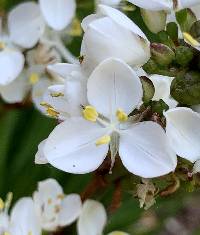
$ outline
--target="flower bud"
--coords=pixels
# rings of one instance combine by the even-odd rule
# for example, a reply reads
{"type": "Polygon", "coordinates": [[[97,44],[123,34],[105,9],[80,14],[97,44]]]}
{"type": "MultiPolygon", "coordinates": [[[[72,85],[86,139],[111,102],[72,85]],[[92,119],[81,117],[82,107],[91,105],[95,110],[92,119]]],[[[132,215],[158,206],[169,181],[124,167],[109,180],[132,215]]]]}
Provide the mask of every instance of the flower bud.
{"type": "Polygon", "coordinates": [[[167,46],[163,44],[159,43],[152,43],[151,46],[151,54],[153,59],[160,65],[167,65],[171,64],[174,59],[175,59],[175,55],[173,51],[167,46]]]}
{"type": "Polygon", "coordinates": [[[142,81],[143,91],[143,101],[144,103],[148,103],[153,97],[155,92],[155,89],[152,81],[148,78],[144,76],[142,76],[141,78],[140,76],[141,83],[142,81]]]}
{"type": "Polygon", "coordinates": [[[165,29],[167,15],[165,11],[153,11],[142,9],[141,10],[141,14],[144,21],[149,30],[154,33],[157,33],[165,29]]]}
{"type": "Polygon", "coordinates": [[[194,55],[192,48],[187,47],[183,46],[179,46],[179,48],[178,46],[175,53],[176,57],[176,61],[179,65],[183,66],[187,66],[191,61],[193,59],[194,55]]]}
{"type": "Polygon", "coordinates": [[[197,19],[195,15],[191,10],[187,8],[188,9],[184,9],[180,11],[176,12],[176,18],[181,28],[181,31],[185,32],[189,32],[191,28],[191,27],[193,24],[197,19]]]}
{"type": "Polygon", "coordinates": [[[195,105],[200,104],[200,72],[194,71],[192,71],[185,74],[182,74],[176,77],[173,81],[171,87],[171,93],[172,97],[176,100],[181,104],[188,105],[195,105]]]}

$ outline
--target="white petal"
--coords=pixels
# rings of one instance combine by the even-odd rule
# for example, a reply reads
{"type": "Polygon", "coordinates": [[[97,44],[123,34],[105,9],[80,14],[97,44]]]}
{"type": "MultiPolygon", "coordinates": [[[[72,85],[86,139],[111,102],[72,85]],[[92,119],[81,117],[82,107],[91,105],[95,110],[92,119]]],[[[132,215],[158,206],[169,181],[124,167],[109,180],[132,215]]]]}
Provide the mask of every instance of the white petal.
{"type": "Polygon", "coordinates": [[[24,66],[24,57],[22,53],[18,51],[12,50],[13,49],[7,50],[7,49],[0,52],[0,85],[6,85],[10,83],[16,79],[18,77],[22,70],[24,66]]]}
{"type": "Polygon", "coordinates": [[[95,143],[99,138],[107,134],[107,130],[94,123],[89,122],[81,118],[72,118],[57,126],[49,136],[45,145],[44,151],[45,155],[50,163],[57,168],[70,173],[82,174],[91,172],[97,169],[102,163],[105,158],[108,151],[108,145],[102,145],[97,147],[95,143]]]}
{"type": "Polygon", "coordinates": [[[189,8],[197,5],[200,4],[200,0],[178,0],[178,8],[180,9],[189,8]]]}
{"type": "Polygon", "coordinates": [[[154,11],[165,10],[169,10],[173,9],[173,4],[172,0],[147,0],[149,1],[143,0],[127,0],[137,6],[145,9],[154,11]]]}
{"type": "Polygon", "coordinates": [[[71,23],[73,16],[74,18],[76,8],[76,4],[75,0],[55,0],[51,1],[47,0],[41,0],[39,1],[41,10],[46,21],[50,27],[51,27],[55,30],[62,30],[71,23]]]}
{"type": "Polygon", "coordinates": [[[32,99],[34,104],[37,109],[43,113],[46,113],[46,109],[42,106],[41,107],[41,102],[44,102],[43,97],[47,91],[48,87],[52,85],[51,81],[47,78],[43,77],[34,85],[33,84],[32,93],[32,99]]]}
{"type": "Polygon", "coordinates": [[[44,22],[42,18],[38,4],[37,4],[33,2],[26,2],[28,3],[24,3],[20,4],[16,7],[9,13],[8,20],[8,25],[11,38],[14,43],[24,48],[30,48],[34,46],[38,41],[44,30],[44,22]]]}
{"type": "Polygon", "coordinates": [[[191,10],[195,13],[197,20],[200,20],[200,2],[199,5],[198,5],[191,7],[191,10]]]}
{"type": "Polygon", "coordinates": [[[130,234],[123,232],[119,231],[115,231],[108,234],[109,235],[128,235],[130,234]]]}
{"type": "Polygon", "coordinates": [[[83,206],[82,212],[79,218],[77,226],[78,230],[78,235],[98,235],[102,234],[107,220],[107,217],[105,209],[103,205],[99,202],[92,200],[86,200],[83,206]]]}
{"type": "Polygon", "coordinates": [[[81,25],[84,31],[86,31],[88,26],[91,25],[89,24],[93,22],[93,21],[98,19],[102,17],[101,16],[100,14],[91,14],[87,16],[86,16],[81,23],[81,25]]]}
{"type": "Polygon", "coordinates": [[[82,206],[82,204],[80,196],[77,194],[69,194],[62,200],[61,207],[61,212],[60,210],[58,221],[59,219],[59,225],[65,227],[63,226],[69,225],[75,221],[79,216],[81,212],[82,206]]]}
{"type": "Polygon", "coordinates": [[[18,201],[15,205],[11,213],[11,234],[15,234],[26,235],[31,233],[33,235],[41,235],[41,231],[40,224],[34,210],[34,204],[32,199],[27,197],[28,198],[23,198],[18,201]],[[12,233],[12,231],[17,231],[20,233],[12,233]]]}
{"type": "Polygon", "coordinates": [[[153,98],[152,99],[152,100],[159,101],[161,99],[170,107],[168,108],[173,108],[177,106],[178,102],[173,99],[170,94],[170,90],[171,84],[174,78],[166,76],[158,75],[152,75],[148,78],[152,81],[155,88],[155,93],[153,98]]]}
{"type": "Polygon", "coordinates": [[[101,8],[110,16],[103,17],[93,21],[88,25],[83,38],[81,49],[81,53],[84,57],[83,61],[82,66],[86,67],[90,72],[101,62],[106,59],[110,57],[114,57],[122,59],[130,65],[136,66],[140,66],[147,62],[150,56],[149,42],[145,39],[145,35],[136,27],[133,22],[126,22],[126,16],[121,13],[113,14],[113,16],[108,9],[101,8]],[[119,19],[119,23],[115,22],[119,19]],[[120,16],[122,18],[120,21],[120,16]],[[141,37],[137,35],[143,36],[141,37]],[[124,24],[127,23],[128,25],[124,24]],[[126,45],[126,47],[123,46],[126,45]]]}
{"type": "Polygon", "coordinates": [[[102,4],[109,5],[113,7],[117,7],[117,5],[119,5],[121,1],[122,0],[96,0],[96,4],[102,4]]]}
{"type": "Polygon", "coordinates": [[[0,94],[5,101],[9,103],[18,103],[23,101],[28,92],[30,88],[30,86],[26,77],[24,73],[22,73],[19,77],[9,84],[5,86],[0,86],[0,94]]]}
{"type": "Polygon", "coordinates": [[[178,108],[172,109],[166,112],[165,115],[167,121],[166,132],[172,147],[178,156],[185,158],[192,162],[193,162],[199,159],[200,155],[200,115],[197,113],[188,108],[180,108],[182,107],[178,108]]]}
{"type": "Polygon", "coordinates": [[[88,81],[88,100],[90,104],[96,108],[98,112],[109,118],[116,113],[117,109],[121,109],[128,114],[135,109],[136,106],[141,102],[143,94],[142,85],[139,78],[136,74],[127,64],[122,61],[118,59],[111,58],[102,62],[93,72],[88,81]]]}
{"type": "Polygon", "coordinates": [[[166,135],[163,129],[158,124],[148,121],[150,122],[144,122],[134,125],[129,129],[121,132],[120,137],[120,141],[119,154],[124,165],[129,171],[136,175],[146,178],[151,178],[156,177],[167,174],[175,169],[177,162],[176,155],[171,149],[166,135]]]}
{"type": "Polygon", "coordinates": [[[38,146],[38,151],[35,156],[35,163],[38,164],[47,164],[48,162],[48,161],[45,157],[43,151],[46,140],[43,140],[38,146]]]}
{"type": "Polygon", "coordinates": [[[115,23],[120,25],[120,26],[125,28],[125,29],[129,30],[133,33],[148,41],[147,37],[146,36],[139,27],[124,14],[120,11],[114,8],[104,5],[99,5],[99,8],[100,12],[106,16],[107,16],[112,19],[115,23]]]}
{"type": "Polygon", "coordinates": [[[43,181],[40,181],[38,184],[38,191],[45,199],[45,197],[47,198],[51,197],[54,198],[55,196],[55,199],[58,195],[63,194],[63,190],[61,186],[59,184],[55,179],[50,178],[43,181]]]}
{"type": "Polygon", "coordinates": [[[80,66],[75,64],[61,63],[55,63],[57,64],[49,65],[47,67],[48,71],[54,74],[58,75],[63,78],[65,79],[69,77],[72,73],[73,72],[75,71],[80,72],[80,66]]]}

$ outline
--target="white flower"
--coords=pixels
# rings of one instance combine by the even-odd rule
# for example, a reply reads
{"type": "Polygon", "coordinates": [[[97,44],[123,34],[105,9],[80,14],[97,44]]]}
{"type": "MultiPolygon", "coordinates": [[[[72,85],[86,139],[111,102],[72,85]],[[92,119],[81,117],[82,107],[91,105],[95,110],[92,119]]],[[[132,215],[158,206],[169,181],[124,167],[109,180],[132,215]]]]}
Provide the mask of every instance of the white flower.
{"type": "Polygon", "coordinates": [[[81,118],[72,118],[64,122],[57,126],[47,139],[44,148],[44,155],[52,165],[66,172],[82,174],[94,171],[102,164],[107,154],[110,144],[112,155],[112,164],[119,149],[119,154],[124,165],[130,172],[145,178],[150,178],[166,174],[174,170],[176,166],[176,156],[170,149],[164,130],[157,124],[153,122],[147,122],[137,123],[129,126],[125,130],[123,123],[128,119],[128,115],[134,110],[141,101],[143,96],[142,85],[139,78],[131,68],[121,60],[111,58],[102,62],[93,72],[88,81],[87,88],[87,95],[90,106],[86,106],[84,113],[85,119],[81,118]]]}
{"type": "Polygon", "coordinates": [[[106,59],[110,57],[114,57],[119,58],[123,60],[127,63],[132,66],[141,66],[147,62],[150,57],[150,52],[149,41],[139,27],[133,22],[124,14],[116,9],[110,7],[105,5],[99,5],[99,10],[97,14],[90,15],[83,20],[82,25],[84,32],[85,32],[82,43],[81,53],[84,57],[82,65],[83,65],[84,69],[90,72],[101,62],[106,59]]]}
{"type": "Polygon", "coordinates": [[[149,79],[152,81],[155,88],[155,93],[152,99],[152,100],[159,101],[161,98],[169,107],[170,108],[174,108],[176,107],[178,103],[171,97],[170,92],[171,82],[172,82],[174,78],[166,76],[158,75],[157,74],[149,76],[149,79]]]}
{"type": "MultiPolygon", "coordinates": [[[[94,200],[89,199],[84,202],[82,211],[81,212],[79,219],[78,218],[77,229],[78,235],[102,235],[107,221],[107,216],[106,211],[102,203],[99,202],[94,200]]],[[[109,235],[128,235],[130,234],[123,232],[119,231],[115,231],[108,234],[109,235]]]]}
{"type": "MultiPolygon", "coordinates": [[[[33,201],[31,198],[27,197],[23,198],[21,198],[15,205],[11,212],[11,214],[9,218],[8,215],[3,215],[3,221],[1,220],[0,223],[0,234],[3,235],[5,234],[14,235],[18,234],[23,235],[30,235],[28,234],[35,235],[41,235],[41,228],[37,217],[35,213],[33,201]],[[1,227],[2,222],[6,223],[6,227],[1,227]]],[[[0,213],[0,220],[1,218],[2,219],[2,215],[0,213]]]]}
{"type": "Polygon", "coordinates": [[[194,162],[200,159],[200,124],[200,115],[197,113],[188,108],[182,107],[178,107],[180,108],[175,108],[168,111],[164,114],[166,118],[166,133],[170,142],[172,148],[173,148],[177,155],[186,159],[192,162],[194,162]]]}
{"type": "Polygon", "coordinates": [[[41,224],[42,228],[48,231],[56,231],[59,227],[63,227],[69,225],[75,221],[78,217],[80,213],[82,205],[81,204],[81,200],[79,195],[75,194],[64,195],[63,191],[61,187],[56,180],[52,179],[49,179],[39,182],[38,187],[38,191],[35,192],[33,196],[34,203],[36,212],[41,224]]]}
{"type": "Polygon", "coordinates": [[[107,5],[114,7],[116,7],[120,4],[121,0],[96,0],[96,5],[102,4],[107,5]]]}

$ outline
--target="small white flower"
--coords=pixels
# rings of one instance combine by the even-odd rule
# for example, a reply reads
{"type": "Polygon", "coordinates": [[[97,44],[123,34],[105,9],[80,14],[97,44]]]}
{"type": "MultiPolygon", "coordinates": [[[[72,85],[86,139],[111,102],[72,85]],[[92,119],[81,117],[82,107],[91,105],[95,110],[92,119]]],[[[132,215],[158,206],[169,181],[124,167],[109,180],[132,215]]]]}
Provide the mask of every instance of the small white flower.
{"type": "Polygon", "coordinates": [[[192,162],[193,162],[197,161],[200,157],[200,144],[199,146],[200,140],[200,115],[197,113],[188,108],[183,107],[179,107],[177,108],[171,109],[164,114],[166,118],[166,133],[170,142],[171,146],[174,150],[178,156],[182,157],[192,162]]]}
{"type": "Polygon", "coordinates": [[[38,191],[34,192],[33,198],[35,207],[36,213],[40,221],[40,223],[43,229],[49,231],[56,231],[59,227],[63,227],[69,225],[75,221],[78,217],[80,213],[82,205],[81,200],[79,195],[75,194],[64,195],[63,191],[61,187],[56,180],[52,179],[49,179],[39,182],[38,187],[38,191]]]}
{"type": "Polygon", "coordinates": [[[119,58],[123,60],[127,63],[132,66],[141,66],[147,62],[150,57],[150,52],[149,41],[139,27],[133,22],[124,14],[118,10],[105,5],[99,5],[98,12],[99,13],[90,15],[85,18],[82,23],[82,27],[85,33],[82,42],[81,53],[84,57],[82,65],[89,73],[101,62],[106,59],[110,57],[114,57],[119,58]]]}
{"type": "Polygon", "coordinates": [[[47,139],[44,148],[44,155],[53,166],[67,172],[81,174],[91,172],[97,169],[103,162],[108,152],[109,146],[115,146],[115,148],[111,147],[112,155],[112,164],[114,164],[115,157],[118,150],[124,166],[131,172],[145,178],[150,178],[166,174],[174,170],[176,166],[176,156],[170,149],[164,130],[157,124],[153,122],[147,122],[137,123],[129,126],[125,130],[123,123],[128,119],[128,115],[134,110],[141,101],[143,96],[142,85],[139,78],[136,74],[129,66],[119,59],[110,58],[102,62],[93,72],[88,81],[87,88],[87,95],[90,106],[86,106],[84,113],[85,119],[81,118],[72,118],[64,122],[57,126],[47,139]]]}
{"type": "Polygon", "coordinates": [[[157,74],[149,76],[149,79],[152,81],[155,88],[155,93],[152,99],[152,100],[159,101],[161,98],[169,107],[170,108],[174,108],[176,107],[178,103],[172,98],[170,94],[170,90],[171,84],[174,78],[166,76],[158,75],[157,74]]]}

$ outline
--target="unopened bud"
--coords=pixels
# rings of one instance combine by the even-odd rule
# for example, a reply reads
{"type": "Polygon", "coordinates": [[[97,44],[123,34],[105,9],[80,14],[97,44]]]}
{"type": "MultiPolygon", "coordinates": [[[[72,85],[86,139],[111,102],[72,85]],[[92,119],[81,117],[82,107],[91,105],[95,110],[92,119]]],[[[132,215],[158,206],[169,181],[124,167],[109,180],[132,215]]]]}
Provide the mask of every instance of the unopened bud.
{"type": "Polygon", "coordinates": [[[179,48],[178,46],[175,53],[176,55],[176,61],[179,65],[184,66],[188,65],[190,63],[194,56],[193,49],[188,47],[183,46],[179,46],[179,48]]]}
{"type": "Polygon", "coordinates": [[[175,53],[167,46],[163,44],[159,43],[152,43],[151,46],[151,50],[152,58],[160,65],[168,65],[172,63],[172,62],[175,58],[175,53]]]}
{"type": "Polygon", "coordinates": [[[141,10],[141,14],[144,21],[149,30],[154,33],[157,33],[165,29],[166,23],[167,13],[164,11],[153,11],[142,9],[141,10]]]}

